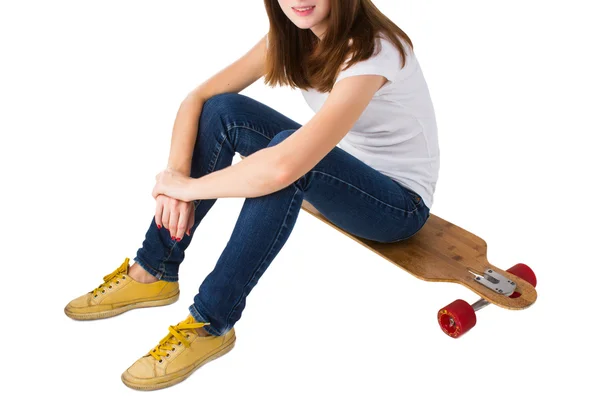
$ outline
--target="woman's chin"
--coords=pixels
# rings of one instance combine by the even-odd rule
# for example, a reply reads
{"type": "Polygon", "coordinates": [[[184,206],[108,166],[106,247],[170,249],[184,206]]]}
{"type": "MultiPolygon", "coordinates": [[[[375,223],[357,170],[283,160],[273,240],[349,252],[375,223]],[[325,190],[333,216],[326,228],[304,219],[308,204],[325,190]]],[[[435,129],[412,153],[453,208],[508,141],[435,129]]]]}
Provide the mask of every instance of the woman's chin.
{"type": "Polygon", "coordinates": [[[311,23],[307,23],[306,21],[292,21],[296,26],[297,28],[302,29],[310,29],[310,28],[315,25],[311,23]]]}

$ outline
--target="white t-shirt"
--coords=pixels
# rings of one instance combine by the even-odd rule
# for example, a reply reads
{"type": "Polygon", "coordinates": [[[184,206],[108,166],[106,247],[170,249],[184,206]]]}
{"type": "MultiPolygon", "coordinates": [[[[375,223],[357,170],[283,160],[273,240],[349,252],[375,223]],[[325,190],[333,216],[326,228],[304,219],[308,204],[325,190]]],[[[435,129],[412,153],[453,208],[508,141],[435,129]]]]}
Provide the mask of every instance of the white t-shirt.
{"type": "MultiPolygon", "coordinates": [[[[337,145],[339,147],[378,171],[420,195],[427,206],[431,209],[440,165],[436,119],[427,84],[415,54],[404,41],[407,56],[405,68],[401,68],[401,54],[387,38],[377,38],[374,55],[369,59],[358,62],[346,70],[339,73],[335,83],[349,76],[372,74],[381,75],[389,79],[376,93],[353,127],[337,145]],[[379,44],[382,50],[377,54],[379,44]]],[[[322,106],[330,93],[321,93],[313,89],[301,91],[307,103],[316,114],[322,106]]]]}

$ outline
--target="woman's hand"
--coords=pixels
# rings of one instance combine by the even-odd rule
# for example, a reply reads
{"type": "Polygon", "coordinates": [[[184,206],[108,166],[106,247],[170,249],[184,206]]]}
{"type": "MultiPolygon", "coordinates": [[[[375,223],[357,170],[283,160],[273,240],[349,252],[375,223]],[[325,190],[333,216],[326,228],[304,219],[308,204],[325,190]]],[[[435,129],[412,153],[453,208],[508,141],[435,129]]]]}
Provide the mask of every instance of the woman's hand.
{"type": "Polygon", "coordinates": [[[162,226],[168,229],[173,239],[180,240],[186,232],[191,237],[191,228],[194,223],[195,208],[192,199],[188,198],[188,189],[193,179],[167,167],[167,169],[156,175],[156,183],[152,195],[156,200],[155,222],[159,228],[162,226]]]}
{"type": "Polygon", "coordinates": [[[171,235],[172,239],[181,240],[185,232],[191,237],[191,229],[194,224],[195,212],[194,202],[186,202],[161,194],[156,197],[156,203],[155,222],[160,229],[161,226],[168,229],[171,235]]]}
{"type": "Polygon", "coordinates": [[[190,195],[190,187],[194,179],[179,173],[173,170],[167,169],[156,175],[156,183],[151,195],[156,199],[158,195],[163,194],[169,197],[187,202],[191,202],[193,200],[190,195]]]}

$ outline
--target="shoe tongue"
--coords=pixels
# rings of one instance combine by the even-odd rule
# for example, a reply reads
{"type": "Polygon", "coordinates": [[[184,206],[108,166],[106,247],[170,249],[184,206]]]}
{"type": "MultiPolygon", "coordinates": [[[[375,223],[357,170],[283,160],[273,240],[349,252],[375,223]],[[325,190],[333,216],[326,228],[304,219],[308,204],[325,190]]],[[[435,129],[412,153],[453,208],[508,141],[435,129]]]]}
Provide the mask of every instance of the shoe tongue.
{"type": "Polygon", "coordinates": [[[197,323],[191,314],[187,317],[187,318],[179,323],[178,323],[176,327],[182,332],[185,334],[185,332],[192,332],[195,334],[196,334],[195,329],[191,328],[189,328],[181,329],[181,325],[184,325],[193,324],[197,323]]]}
{"type": "Polygon", "coordinates": [[[129,259],[128,257],[124,262],[121,267],[125,274],[128,274],[130,268],[129,259]]]}
{"type": "Polygon", "coordinates": [[[180,324],[191,324],[196,323],[196,322],[192,315],[190,313],[187,318],[179,323],[180,324]]]}

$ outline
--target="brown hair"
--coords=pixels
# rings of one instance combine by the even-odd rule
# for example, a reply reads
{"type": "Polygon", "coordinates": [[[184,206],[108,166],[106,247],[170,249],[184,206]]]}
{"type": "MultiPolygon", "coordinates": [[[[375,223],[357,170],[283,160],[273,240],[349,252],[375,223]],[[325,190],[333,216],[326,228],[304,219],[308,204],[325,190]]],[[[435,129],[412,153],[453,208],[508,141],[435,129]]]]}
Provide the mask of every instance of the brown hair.
{"type": "Polygon", "coordinates": [[[300,29],[284,14],[277,0],[263,0],[270,23],[266,64],[265,84],[273,87],[278,84],[303,89],[313,88],[321,92],[330,92],[340,69],[350,53],[352,57],[348,62],[348,67],[359,61],[365,60],[372,56],[375,50],[375,40],[378,33],[383,33],[394,44],[401,54],[403,68],[406,60],[406,51],[397,36],[403,38],[413,50],[412,41],[398,26],[377,9],[371,0],[331,0],[331,8],[326,31],[321,41],[310,29],[300,29]]]}

